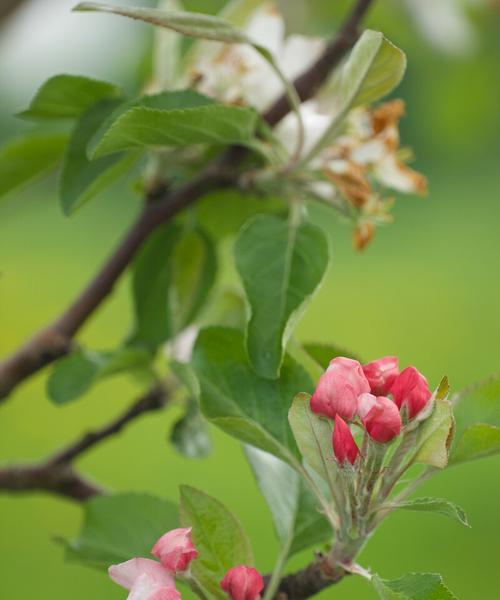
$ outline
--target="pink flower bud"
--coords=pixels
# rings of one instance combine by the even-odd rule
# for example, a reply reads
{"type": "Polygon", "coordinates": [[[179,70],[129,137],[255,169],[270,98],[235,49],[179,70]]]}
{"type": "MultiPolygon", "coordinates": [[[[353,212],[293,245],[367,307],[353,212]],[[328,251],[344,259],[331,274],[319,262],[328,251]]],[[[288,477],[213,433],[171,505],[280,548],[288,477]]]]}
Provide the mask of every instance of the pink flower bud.
{"type": "Polygon", "coordinates": [[[392,386],[390,391],[397,406],[401,409],[404,404],[407,408],[408,416],[410,419],[416,416],[427,404],[432,395],[429,389],[426,378],[413,366],[409,366],[402,371],[397,378],[392,386]]]}
{"type": "Polygon", "coordinates": [[[264,587],[264,581],[260,573],[254,568],[241,565],[229,569],[220,583],[221,588],[234,600],[258,600],[264,587]]]}
{"type": "Polygon", "coordinates": [[[153,555],[160,559],[163,566],[168,570],[173,573],[180,571],[185,571],[188,567],[191,561],[197,557],[198,553],[192,542],[191,535],[191,528],[179,528],[166,533],[155,544],[151,551],[153,555]]]}
{"type": "Polygon", "coordinates": [[[397,357],[391,356],[387,356],[371,362],[363,366],[363,371],[370,385],[372,393],[378,396],[382,396],[388,394],[394,382],[399,374],[398,361],[397,357]]]}
{"type": "Polygon", "coordinates": [[[337,414],[335,417],[335,421],[333,433],[333,449],[335,457],[341,466],[348,462],[353,466],[359,454],[359,450],[348,426],[342,418],[337,414]]]}
{"type": "Polygon", "coordinates": [[[345,421],[352,420],[357,408],[357,399],[360,394],[370,391],[370,386],[359,362],[348,358],[339,357],[332,360],[327,370],[321,377],[310,402],[310,407],[313,412],[334,419],[338,413],[345,421]]]}
{"type": "Polygon", "coordinates": [[[400,414],[398,408],[394,402],[388,398],[382,396],[376,397],[371,394],[365,393],[360,396],[358,402],[358,413],[369,436],[374,440],[381,443],[385,443],[390,441],[400,433],[402,423],[400,414]]]}
{"type": "Polygon", "coordinates": [[[176,590],[174,580],[171,573],[159,563],[153,560],[144,558],[134,558],[126,562],[110,566],[108,572],[112,580],[121,586],[130,591],[128,598],[136,600],[181,600],[181,594],[176,590]]]}

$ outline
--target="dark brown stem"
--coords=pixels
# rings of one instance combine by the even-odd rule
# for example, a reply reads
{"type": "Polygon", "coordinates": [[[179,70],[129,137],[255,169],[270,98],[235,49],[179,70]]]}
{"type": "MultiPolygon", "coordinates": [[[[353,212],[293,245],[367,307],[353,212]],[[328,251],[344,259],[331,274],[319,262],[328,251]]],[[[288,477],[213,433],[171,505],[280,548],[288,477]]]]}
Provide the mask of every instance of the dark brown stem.
{"type": "MultiPolygon", "coordinates": [[[[71,351],[73,337],[109,294],[143,242],[158,225],[166,222],[208,192],[236,182],[235,174],[247,152],[236,146],[225,152],[192,181],[175,190],[160,189],[153,191],[154,201],[146,203],[142,213],[98,274],[63,314],[50,325],[37,334],[0,365],[0,399],[7,397],[16,386],[27,378],[55,360],[71,351]]],[[[332,42],[328,45],[320,58],[304,73],[295,80],[294,84],[302,101],[311,98],[359,37],[359,24],[373,0],[359,0],[332,42]]],[[[271,126],[276,125],[290,110],[289,98],[283,94],[262,117],[271,126]]]]}
{"type": "Polygon", "coordinates": [[[80,439],[73,443],[39,465],[28,465],[16,466],[0,469],[0,489],[16,493],[32,491],[43,491],[70,498],[77,501],[85,501],[94,496],[103,493],[102,489],[76,472],[72,465],[73,461],[97,444],[118,433],[129,423],[145,413],[161,409],[168,402],[169,396],[167,390],[161,384],[156,384],[148,392],[133,403],[124,413],[107,425],[95,431],[84,434],[80,439]]]}
{"type": "Polygon", "coordinates": [[[25,0],[2,0],[0,3],[0,26],[2,25],[4,20],[5,20],[9,17],[19,8],[25,3],[25,0]]]}
{"type": "Polygon", "coordinates": [[[303,569],[285,576],[281,581],[277,591],[274,597],[277,600],[304,600],[341,581],[347,573],[341,566],[332,567],[325,557],[320,557],[303,569]]]}

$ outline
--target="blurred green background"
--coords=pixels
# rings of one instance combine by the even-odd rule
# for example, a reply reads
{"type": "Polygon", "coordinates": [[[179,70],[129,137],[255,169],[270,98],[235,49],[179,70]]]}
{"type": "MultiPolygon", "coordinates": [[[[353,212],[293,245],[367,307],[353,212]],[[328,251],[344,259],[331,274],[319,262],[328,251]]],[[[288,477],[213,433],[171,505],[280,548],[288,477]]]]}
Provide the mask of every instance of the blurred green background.
{"type": "MultiPolygon", "coordinates": [[[[434,386],[446,372],[454,390],[498,369],[500,328],[500,134],[500,22],[498,9],[488,3],[469,12],[475,39],[467,53],[439,51],[418,33],[398,2],[380,0],[367,22],[405,50],[409,60],[407,76],[397,95],[406,100],[408,115],[402,125],[403,142],[412,146],[418,159],[414,165],[430,178],[430,195],[426,198],[399,197],[395,210],[395,224],[381,231],[363,256],[351,251],[350,233],[324,209],[319,217],[330,221],[335,264],[298,329],[303,339],[328,341],[351,348],[368,359],[390,353],[418,366],[434,386]]],[[[0,205],[0,354],[6,354],[65,307],[96,269],[137,213],[139,201],[127,183],[102,194],[69,220],[61,216],[52,178],[24,191],[13,193],[0,205]]],[[[493,600],[500,597],[498,565],[500,530],[498,514],[500,458],[492,458],[446,471],[422,487],[421,493],[450,498],[466,509],[472,526],[469,530],[433,515],[396,514],[381,527],[360,560],[389,579],[413,571],[438,571],[461,600],[493,600]]],[[[217,496],[239,516],[252,539],[260,570],[271,569],[276,546],[269,516],[237,443],[215,431],[215,452],[206,460],[187,460],[177,455],[165,440],[171,424],[179,415],[177,408],[140,419],[123,433],[85,455],[77,466],[93,478],[117,490],[145,490],[175,500],[179,483],[191,484],[217,496]]],[[[133,90],[150,41],[150,30],[138,24],[125,24],[106,17],[100,28],[86,16],[71,15],[71,25],[81,36],[69,37],[64,16],[72,3],[61,0],[37,0],[0,29],[0,137],[4,140],[21,127],[9,114],[24,107],[34,89],[47,76],[62,69],[109,77],[133,90]],[[45,24],[52,31],[49,61],[47,36],[39,41],[45,24]]],[[[55,536],[75,536],[82,516],[79,505],[37,493],[29,496],[0,495],[0,598],[45,598],[53,600],[126,597],[102,573],[64,563],[62,549],[52,541],[55,536]]],[[[0,410],[0,460],[8,462],[41,458],[87,429],[98,425],[122,410],[141,389],[125,377],[102,383],[80,400],[62,409],[48,403],[45,393],[46,372],[25,383],[0,410]]],[[[121,339],[129,324],[130,307],[126,277],[79,337],[93,348],[110,348],[121,339]]],[[[324,34],[334,29],[347,2],[287,2],[302,28],[324,34]]],[[[365,581],[347,577],[341,584],[322,593],[322,598],[365,600],[375,596],[365,581]]],[[[289,567],[299,567],[311,558],[311,551],[294,559],[289,567]]],[[[189,6],[208,10],[221,3],[198,1],[189,6]]],[[[228,254],[229,242],[220,251],[228,254]]]]}

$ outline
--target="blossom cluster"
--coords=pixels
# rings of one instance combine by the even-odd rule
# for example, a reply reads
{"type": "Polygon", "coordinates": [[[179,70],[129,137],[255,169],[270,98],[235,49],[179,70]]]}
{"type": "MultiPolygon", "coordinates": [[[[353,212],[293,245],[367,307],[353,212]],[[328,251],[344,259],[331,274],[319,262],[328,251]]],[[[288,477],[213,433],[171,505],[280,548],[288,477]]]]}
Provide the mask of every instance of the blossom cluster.
{"type": "MultiPolygon", "coordinates": [[[[425,195],[427,189],[426,177],[405,164],[412,153],[400,146],[399,122],[405,111],[403,100],[395,99],[375,107],[360,106],[350,111],[337,137],[316,152],[312,152],[339,112],[339,100],[334,82],[330,82],[312,99],[301,104],[299,111],[304,128],[304,136],[299,158],[309,161],[311,181],[304,191],[309,195],[333,206],[342,206],[342,212],[350,214],[354,222],[353,241],[355,247],[360,250],[374,237],[375,226],[391,221],[390,210],[394,199],[386,194],[388,189],[407,194],[425,195]]],[[[267,62],[252,48],[243,44],[237,45],[201,43],[188,62],[186,85],[195,86],[200,92],[229,104],[253,106],[260,111],[267,109],[282,91],[282,83],[267,62]]],[[[271,52],[284,75],[291,81],[309,68],[320,57],[326,46],[325,40],[295,34],[287,35],[284,19],[273,1],[262,3],[241,26],[250,38],[271,52]]],[[[299,147],[300,132],[296,115],[290,112],[273,132],[284,149],[295,149],[299,147]]]]}
{"type": "Polygon", "coordinates": [[[351,358],[339,357],[332,360],[328,368],[320,379],[310,402],[310,408],[315,413],[334,420],[333,439],[333,446],[335,457],[340,464],[349,463],[354,466],[359,455],[359,450],[347,423],[359,423],[373,441],[384,444],[398,436],[404,423],[416,418],[427,405],[432,395],[425,377],[414,366],[409,366],[400,372],[397,357],[388,356],[363,365],[351,358]]]}
{"type": "MultiPolygon", "coordinates": [[[[110,577],[116,583],[129,591],[128,600],[181,600],[181,596],[175,585],[175,575],[189,582],[190,576],[190,563],[199,556],[192,540],[191,528],[179,528],[168,532],[159,538],[152,548],[151,552],[160,562],[147,558],[137,557],[122,563],[111,566],[108,571],[110,577]]],[[[249,566],[239,565],[228,570],[220,583],[221,588],[225,591],[232,600],[258,600],[264,587],[263,578],[257,570],[249,566]]]]}

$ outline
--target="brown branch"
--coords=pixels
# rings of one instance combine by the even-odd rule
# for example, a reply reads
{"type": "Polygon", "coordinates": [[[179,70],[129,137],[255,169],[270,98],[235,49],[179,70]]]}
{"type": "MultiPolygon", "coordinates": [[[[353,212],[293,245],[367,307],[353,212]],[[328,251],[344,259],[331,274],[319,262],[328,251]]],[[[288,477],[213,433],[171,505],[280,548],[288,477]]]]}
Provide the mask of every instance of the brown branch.
{"type": "Polygon", "coordinates": [[[16,493],[35,491],[43,491],[70,498],[81,502],[99,494],[103,493],[103,489],[88,480],[74,470],[72,463],[85,452],[106,439],[120,432],[125,426],[138,417],[146,413],[158,410],[165,406],[169,399],[169,394],[164,386],[156,383],[148,392],[133,403],[124,413],[107,425],[95,431],[85,434],[75,442],[48,459],[39,465],[30,465],[16,466],[0,469],[0,489],[16,493]]]}
{"type": "Polygon", "coordinates": [[[326,588],[341,581],[347,573],[341,566],[332,567],[325,557],[320,557],[302,569],[285,576],[281,581],[274,597],[277,600],[304,600],[320,592],[326,588]]]}
{"type": "Polygon", "coordinates": [[[17,9],[21,7],[21,5],[25,3],[25,0],[2,0],[0,3],[0,26],[2,25],[4,20],[11,16],[17,9]]]}
{"type": "MultiPolygon", "coordinates": [[[[235,171],[247,153],[242,148],[234,147],[225,152],[192,181],[172,192],[160,187],[151,194],[153,201],[147,202],[140,216],[101,270],[70,307],[55,321],[32,338],[0,365],[0,400],[6,397],[18,384],[50,363],[71,351],[73,337],[109,294],[143,242],[156,227],[170,219],[208,192],[235,183],[235,171]]],[[[302,101],[311,98],[359,37],[358,27],[372,0],[358,0],[353,10],[344,23],[335,39],[328,45],[320,58],[304,73],[295,80],[294,84],[302,101]]],[[[287,95],[282,95],[263,116],[270,126],[276,125],[291,110],[287,95]]]]}

